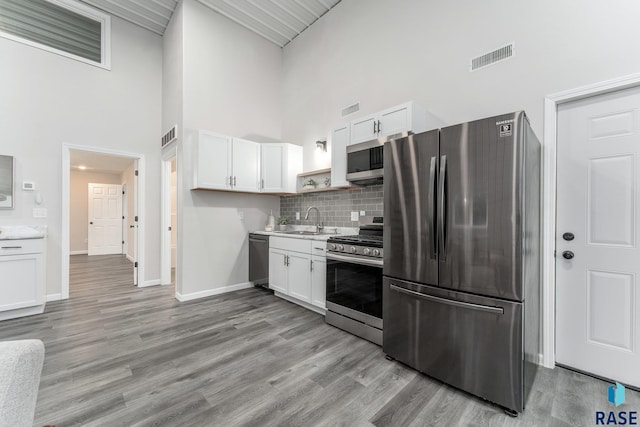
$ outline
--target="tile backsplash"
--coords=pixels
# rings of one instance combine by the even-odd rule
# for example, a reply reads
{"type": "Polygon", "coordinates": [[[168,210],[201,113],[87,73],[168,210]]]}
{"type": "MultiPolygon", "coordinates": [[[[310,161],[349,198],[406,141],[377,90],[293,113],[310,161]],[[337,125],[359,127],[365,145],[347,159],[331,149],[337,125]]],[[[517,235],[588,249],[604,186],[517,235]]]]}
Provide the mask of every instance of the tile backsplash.
{"type": "Polygon", "coordinates": [[[280,215],[288,218],[289,224],[298,225],[314,225],[316,221],[316,212],[312,211],[309,220],[305,221],[304,216],[309,206],[315,206],[319,209],[321,218],[325,225],[331,227],[357,227],[359,222],[350,220],[351,211],[365,211],[366,216],[383,216],[383,185],[378,185],[349,190],[341,190],[313,193],[307,193],[280,197],[280,215]],[[300,212],[300,220],[296,220],[296,212],[300,212]]]}

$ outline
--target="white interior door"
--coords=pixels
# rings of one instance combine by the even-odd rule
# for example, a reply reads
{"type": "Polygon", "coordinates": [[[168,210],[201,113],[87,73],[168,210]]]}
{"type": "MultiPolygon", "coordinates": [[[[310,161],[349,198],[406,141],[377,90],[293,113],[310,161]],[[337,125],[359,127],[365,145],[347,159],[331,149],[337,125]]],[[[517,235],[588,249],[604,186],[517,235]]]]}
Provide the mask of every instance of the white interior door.
{"type": "Polygon", "coordinates": [[[638,158],[640,151],[640,88],[634,88],[561,105],[558,110],[556,280],[556,359],[558,363],[640,388],[640,288],[638,284],[640,269],[640,251],[638,247],[638,189],[639,185],[638,158]]]}
{"type": "Polygon", "coordinates": [[[122,185],[108,184],[90,183],[88,188],[89,194],[89,204],[88,208],[89,216],[88,243],[88,255],[123,254],[122,231],[122,185]]]}

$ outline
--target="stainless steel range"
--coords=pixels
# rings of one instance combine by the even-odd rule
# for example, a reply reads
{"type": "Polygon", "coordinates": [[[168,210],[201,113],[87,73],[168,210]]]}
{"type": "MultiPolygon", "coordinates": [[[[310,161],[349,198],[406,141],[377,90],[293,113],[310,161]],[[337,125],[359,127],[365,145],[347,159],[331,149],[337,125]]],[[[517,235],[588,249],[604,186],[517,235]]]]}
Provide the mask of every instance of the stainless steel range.
{"type": "Polygon", "coordinates": [[[383,233],[382,217],[375,217],[374,224],[361,226],[358,235],[350,236],[338,236],[330,238],[327,242],[327,275],[326,279],[327,287],[326,297],[327,305],[326,322],[382,346],[382,303],[383,233]]]}

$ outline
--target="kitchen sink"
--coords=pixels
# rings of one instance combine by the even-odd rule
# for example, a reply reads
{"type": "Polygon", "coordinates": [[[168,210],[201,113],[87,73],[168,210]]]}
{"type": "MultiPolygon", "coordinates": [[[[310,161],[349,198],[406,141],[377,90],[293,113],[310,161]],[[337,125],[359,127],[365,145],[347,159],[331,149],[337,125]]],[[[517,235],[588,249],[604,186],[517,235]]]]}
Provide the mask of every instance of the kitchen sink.
{"type": "Polygon", "coordinates": [[[321,235],[332,234],[334,233],[317,232],[311,231],[307,231],[294,230],[290,231],[275,231],[278,233],[294,235],[321,235]]]}

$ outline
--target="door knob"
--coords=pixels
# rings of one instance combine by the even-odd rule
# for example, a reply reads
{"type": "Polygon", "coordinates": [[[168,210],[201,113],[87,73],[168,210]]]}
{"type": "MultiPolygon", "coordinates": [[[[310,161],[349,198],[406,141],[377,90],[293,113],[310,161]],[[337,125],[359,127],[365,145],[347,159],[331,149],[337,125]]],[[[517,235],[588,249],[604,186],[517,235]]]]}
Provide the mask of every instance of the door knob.
{"type": "Polygon", "coordinates": [[[574,258],[574,253],[571,251],[564,251],[562,254],[563,258],[570,260],[574,258]]]}
{"type": "Polygon", "coordinates": [[[565,241],[570,241],[574,240],[575,236],[574,234],[570,232],[567,232],[562,235],[562,236],[565,241]]]}
{"type": "Polygon", "coordinates": [[[93,225],[93,222],[89,222],[90,225],[93,225]]]}

